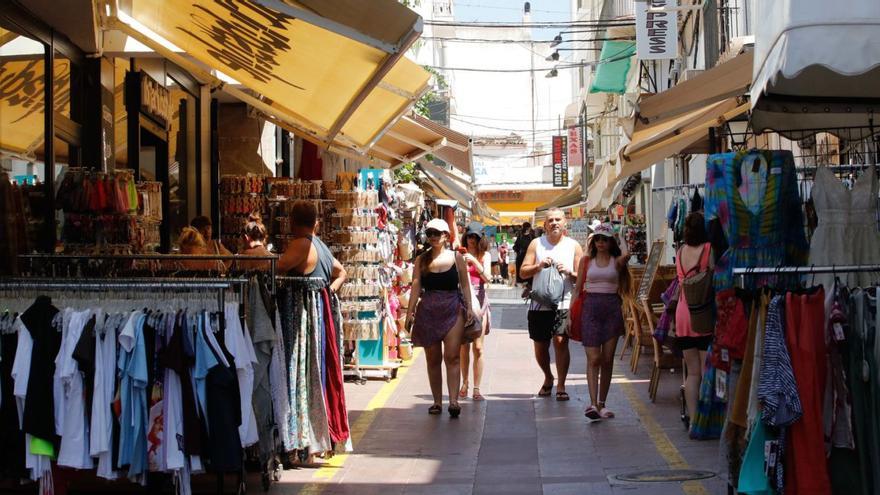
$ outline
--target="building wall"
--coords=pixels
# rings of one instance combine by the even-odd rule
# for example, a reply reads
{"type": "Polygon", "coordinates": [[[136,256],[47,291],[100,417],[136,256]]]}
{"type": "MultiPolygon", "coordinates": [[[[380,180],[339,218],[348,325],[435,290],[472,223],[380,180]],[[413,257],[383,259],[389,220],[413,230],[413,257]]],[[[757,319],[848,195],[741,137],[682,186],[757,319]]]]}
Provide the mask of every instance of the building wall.
{"type": "Polygon", "coordinates": [[[219,105],[218,124],[218,141],[221,175],[233,174],[238,175],[248,174],[275,175],[275,126],[248,114],[246,105],[242,103],[227,103],[219,105]]]}

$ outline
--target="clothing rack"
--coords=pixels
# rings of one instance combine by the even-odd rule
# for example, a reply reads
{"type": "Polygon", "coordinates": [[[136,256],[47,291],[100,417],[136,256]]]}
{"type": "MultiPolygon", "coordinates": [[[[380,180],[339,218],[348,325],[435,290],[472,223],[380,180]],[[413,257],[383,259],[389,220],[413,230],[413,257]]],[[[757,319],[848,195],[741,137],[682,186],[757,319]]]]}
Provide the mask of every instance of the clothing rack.
{"type": "MultiPolygon", "coordinates": [[[[245,279],[193,278],[184,279],[164,278],[154,279],[118,279],[111,281],[96,279],[83,279],[64,281],[57,279],[0,279],[0,291],[17,290],[66,291],[106,291],[110,290],[127,291],[161,291],[168,290],[191,291],[198,291],[217,290],[217,300],[221,326],[225,326],[225,319],[224,312],[226,297],[226,291],[232,289],[236,286],[243,286],[249,282],[245,279]]],[[[242,495],[246,494],[246,476],[244,464],[238,474],[238,485],[237,494],[242,495]]],[[[216,473],[216,483],[218,495],[224,493],[224,473],[216,473]]]]}
{"type": "Polygon", "coordinates": [[[169,290],[192,291],[204,291],[217,290],[218,310],[222,312],[226,302],[226,291],[247,282],[243,279],[123,279],[112,281],[93,279],[83,279],[67,281],[59,281],[59,279],[5,279],[0,281],[0,291],[9,290],[79,291],[158,291],[169,290]]]}
{"type": "MultiPolygon", "coordinates": [[[[123,261],[130,260],[183,261],[269,261],[269,279],[276,279],[278,256],[238,255],[198,255],[176,254],[60,254],[39,253],[18,255],[19,259],[34,260],[89,260],[93,259],[106,260],[119,260],[123,261]]],[[[274,285],[270,289],[274,296],[275,292],[274,285]]]]}
{"type": "Polygon", "coordinates": [[[668,191],[673,191],[689,189],[696,189],[705,187],[705,183],[696,183],[692,184],[682,184],[667,186],[662,186],[650,189],[652,193],[668,191]]]}
{"type": "Polygon", "coordinates": [[[768,267],[738,268],[734,268],[733,275],[740,281],[739,286],[744,286],[745,277],[764,275],[801,274],[824,274],[872,272],[880,272],[880,265],[847,265],[817,266],[790,266],[768,267]]]}

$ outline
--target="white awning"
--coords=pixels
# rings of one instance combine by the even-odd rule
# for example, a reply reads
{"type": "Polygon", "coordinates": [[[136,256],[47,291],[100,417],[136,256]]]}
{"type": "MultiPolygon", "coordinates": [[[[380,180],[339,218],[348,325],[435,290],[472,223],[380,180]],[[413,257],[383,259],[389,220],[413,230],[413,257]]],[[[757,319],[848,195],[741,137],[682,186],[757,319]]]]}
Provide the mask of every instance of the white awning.
{"type": "Polygon", "coordinates": [[[752,124],[755,132],[770,129],[795,138],[821,130],[846,127],[867,127],[873,111],[880,108],[880,5],[877,0],[846,0],[832,4],[826,0],[777,0],[756,2],[756,11],[755,55],[752,88],[752,124]]]}

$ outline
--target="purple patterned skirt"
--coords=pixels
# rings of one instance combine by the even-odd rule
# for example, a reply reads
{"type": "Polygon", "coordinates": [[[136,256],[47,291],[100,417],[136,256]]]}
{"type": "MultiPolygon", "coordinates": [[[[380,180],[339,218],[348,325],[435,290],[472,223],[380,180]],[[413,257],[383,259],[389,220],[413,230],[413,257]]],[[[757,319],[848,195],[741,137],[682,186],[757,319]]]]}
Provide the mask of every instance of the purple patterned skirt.
{"type": "Polygon", "coordinates": [[[586,347],[598,347],[611,340],[624,334],[624,321],[622,311],[622,300],[618,294],[588,293],[583,299],[581,322],[582,344],[586,347]]]}
{"type": "Polygon", "coordinates": [[[455,324],[459,316],[463,316],[463,304],[460,291],[426,290],[421,295],[416,308],[411,338],[414,346],[421,347],[429,347],[442,341],[455,324]]]}

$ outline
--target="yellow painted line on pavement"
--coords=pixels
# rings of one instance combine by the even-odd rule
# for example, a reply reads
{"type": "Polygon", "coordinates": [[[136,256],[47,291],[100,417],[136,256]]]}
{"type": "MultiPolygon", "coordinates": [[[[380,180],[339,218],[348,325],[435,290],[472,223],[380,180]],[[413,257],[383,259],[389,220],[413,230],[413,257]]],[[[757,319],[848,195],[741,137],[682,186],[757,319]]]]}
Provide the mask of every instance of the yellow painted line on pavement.
{"type": "MultiPolygon", "coordinates": [[[[690,469],[689,465],[653,416],[649,407],[640,399],[631,383],[621,383],[620,386],[635,411],[639,416],[644,427],[659,454],[666,461],[670,468],[677,469],[690,469]]],[[[709,495],[708,489],[699,481],[687,481],[682,483],[682,489],[686,495],[709,495]]]]}
{"type": "MultiPolygon", "coordinates": [[[[355,449],[368,431],[376,418],[380,409],[384,407],[422,352],[422,348],[416,348],[408,366],[400,367],[397,373],[397,378],[383,385],[351,426],[350,430],[351,440],[355,449]]],[[[314,479],[323,481],[319,483],[314,483],[307,485],[300,491],[300,495],[316,495],[322,492],[329,482],[341,469],[351,454],[344,453],[333,456],[312,474],[314,479]]]]}

